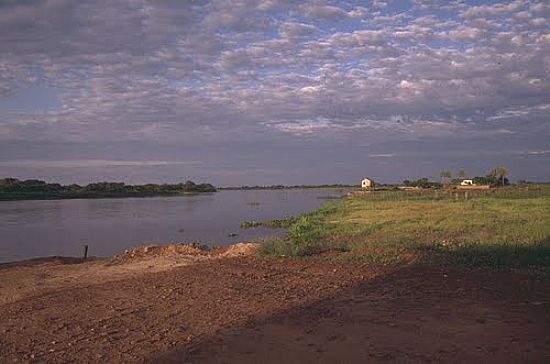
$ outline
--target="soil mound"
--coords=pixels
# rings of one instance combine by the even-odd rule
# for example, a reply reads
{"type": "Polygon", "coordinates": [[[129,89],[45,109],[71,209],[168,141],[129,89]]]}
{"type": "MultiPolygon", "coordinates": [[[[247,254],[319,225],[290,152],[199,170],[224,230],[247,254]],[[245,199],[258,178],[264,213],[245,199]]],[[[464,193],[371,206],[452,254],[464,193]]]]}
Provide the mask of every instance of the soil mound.
{"type": "Polygon", "coordinates": [[[236,243],[238,244],[231,245],[223,252],[219,254],[222,257],[231,257],[250,256],[255,255],[260,245],[259,243],[236,243]]]}
{"type": "Polygon", "coordinates": [[[115,262],[126,262],[132,260],[154,257],[165,256],[175,256],[179,255],[184,256],[192,256],[203,255],[207,252],[205,247],[196,243],[172,243],[174,244],[162,245],[148,245],[126,250],[122,254],[116,255],[111,259],[115,262]]]}

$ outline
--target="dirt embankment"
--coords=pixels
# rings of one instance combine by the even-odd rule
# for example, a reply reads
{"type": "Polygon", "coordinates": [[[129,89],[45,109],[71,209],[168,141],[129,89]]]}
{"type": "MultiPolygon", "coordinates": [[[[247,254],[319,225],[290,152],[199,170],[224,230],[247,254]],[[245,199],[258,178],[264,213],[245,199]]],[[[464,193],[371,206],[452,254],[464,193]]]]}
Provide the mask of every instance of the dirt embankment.
{"type": "Polygon", "coordinates": [[[256,248],[252,245],[240,245],[227,250],[205,252],[195,247],[145,247],[113,258],[82,263],[75,260],[37,261],[25,264],[0,266],[0,362],[220,362],[234,363],[257,362],[379,362],[383,361],[522,362],[545,362],[550,356],[550,289],[546,283],[522,273],[450,269],[423,266],[394,269],[335,264],[329,255],[301,259],[261,259],[249,254],[256,248]]]}
{"type": "Polygon", "coordinates": [[[208,251],[195,244],[172,244],[163,246],[153,245],[144,246],[128,250],[111,258],[93,258],[86,260],[76,258],[60,257],[40,258],[22,262],[0,264],[0,304],[8,303],[54,290],[60,290],[79,287],[86,287],[173,269],[191,264],[207,259],[215,259],[249,255],[254,254],[258,244],[250,243],[240,243],[224,248],[208,251]]]}

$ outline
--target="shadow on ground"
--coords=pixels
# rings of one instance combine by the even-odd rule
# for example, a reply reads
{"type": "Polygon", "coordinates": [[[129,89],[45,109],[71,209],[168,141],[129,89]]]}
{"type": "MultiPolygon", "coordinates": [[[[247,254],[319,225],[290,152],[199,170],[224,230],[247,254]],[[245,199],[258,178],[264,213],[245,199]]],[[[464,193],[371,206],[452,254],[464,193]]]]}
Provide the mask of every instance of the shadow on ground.
{"type": "MultiPolygon", "coordinates": [[[[119,280],[107,281],[93,277],[85,284],[51,286],[0,305],[0,362],[167,362],[216,363],[403,362],[547,362],[550,355],[550,276],[548,266],[501,268],[490,266],[455,265],[418,263],[399,267],[344,264],[334,262],[342,253],[330,253],[298,259],[266,259],[246,257],[201,260],[193,264],[159,272],[140,271],[119,280]]],[[[45,265],[33,269],[15,269],[5,276],[17,285],[36,281],[38,275],[51,273],[45,265]]],[[[443,261],[456,260],[455,252],[434,252],[447,255],[443,261]]],[[[5,294],[7,280],[2,280],[0,286],[5,294]]],[[[104,272],[105,267],[98,263],[97,268],[104,272]]]]}
{"type": "Polygon", "coordinates": [[[550,236],[547,237],[537,242],[529,244],[513,243],[475,243],[448,245],[433,245],[419,246],[419,250],[424,251],[426,254],[427,261],[438,262],[439,264],[469,267],[508,268],[539,268],[550,267],[550,236]]]}
{"type": "Polygon", "coordinates": [[[482,269],[463,269],[424,265],[406,267],[384,276],[369,280],[324,299],[305,305],[288,309],[267,317],[254,317],[238,326],[219,330],[215,335],[201,338],[189,346],[183,346],[147,360],[152,363],[301,363],[404,362],[544,362],[550,355],[550,289],[546,282],[523,273],[482,269]]]}

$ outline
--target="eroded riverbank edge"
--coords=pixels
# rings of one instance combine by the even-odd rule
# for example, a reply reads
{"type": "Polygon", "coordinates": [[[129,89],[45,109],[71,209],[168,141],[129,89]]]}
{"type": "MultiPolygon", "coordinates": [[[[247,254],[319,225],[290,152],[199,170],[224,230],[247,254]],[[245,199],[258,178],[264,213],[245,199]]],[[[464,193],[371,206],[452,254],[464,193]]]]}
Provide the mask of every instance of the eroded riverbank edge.
{"type": "Polygon", "coordinates": [[[78,287],[85,287],[169,270],[179,267],[185,266],[209,259],[219,259],[238,256],[254,255],[259,245],[255,243],[240,243],[207,250],[195,244],[176,243],[165,245],[146,245],[127,250],[117,255],[110,257],[92,257],[85,259],[70,257],[52,256],[0,264],[0,305],[47,292],[51,290],[59,290],[78,287]]]}

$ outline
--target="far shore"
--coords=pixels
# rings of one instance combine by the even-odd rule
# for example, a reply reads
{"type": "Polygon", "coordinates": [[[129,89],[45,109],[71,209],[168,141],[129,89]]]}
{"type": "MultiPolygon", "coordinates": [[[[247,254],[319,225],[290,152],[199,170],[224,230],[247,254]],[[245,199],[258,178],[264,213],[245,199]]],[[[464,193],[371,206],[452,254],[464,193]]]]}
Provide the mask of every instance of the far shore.
{"type": "Polygon", "coordinates": [[[109,199],[132,198],[172,197],[188,196],[192,196],[208,194],[212,194],[219,191],[269,191],[292,190],[298,191],[301,190],[344,190],[359,189],[359,186],[306,186],[272,187],[267,186],[265,187],[219,187],[214,190],[196,191],[137,192],[132,191],[108,192],[89,191],[79,192],[45,193],[12,193],[8,194],[0,192],[0,202],[5,201],[45,200],[68,200],[91,199],[109,199]]]}
{"type": "Polygon", "coordinates": [[[5,201],[18,201],[41,200],[45,201],[52,200],[70,200],[93,199],[111,199],[134,198],[172,197],[180,197],[215,193],[215,191],[211,191],[207,192],[188,192],[166,193],[138,194],[140,193],[121,194],[117,193],[102,193],[80,194],[68,195],[70,194],[54,195],[46,195],[42,194],[36,195],[27,195],[5,196],[0,195],[0,202],[5,201]]]}
{"type": "Polygon", "coordinates": [[[13,200],[43,200],[66,199],[86,199],[109,198],[143,197],[166,196],[216,192],[216,188],[212,184],[206,183],[197,184],[192,181],[186,181],[185,183],[171,184],[160,184],[128,185],[123,182],[92,182],[83,187],[77,184],[63,185],[56,183],[47,183],[46,181],[33,179],[25,180],[20,180],[16,178],[4,178],[0,180],[0,201],[13,200]]]}

